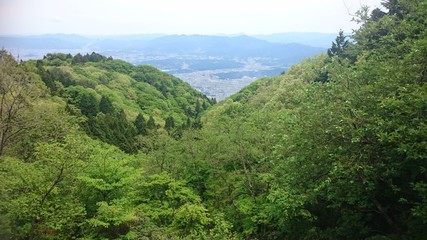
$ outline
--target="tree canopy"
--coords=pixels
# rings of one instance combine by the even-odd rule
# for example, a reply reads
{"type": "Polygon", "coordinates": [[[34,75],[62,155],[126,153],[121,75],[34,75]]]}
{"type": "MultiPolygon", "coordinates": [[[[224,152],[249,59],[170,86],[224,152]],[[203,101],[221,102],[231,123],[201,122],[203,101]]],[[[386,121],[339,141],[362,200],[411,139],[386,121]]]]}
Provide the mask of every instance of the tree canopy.
{"type": "Polygon", "coordinates": [[[257,80],[238,93],[217,104],[178,79],[149,66],[136,66],[96,54],[47,54],[43,60],[18,62],[4,50],[0,52],[0,239],[372,239],[424,239],[427,234],[427,92],[426,82],[427,62],[427,2],[419,0],[384,0],[382,9],[360,9],[354,19],[362,25],[350,36],[339,33],[328,52],[302,61],[281,75],[257,80]]]}

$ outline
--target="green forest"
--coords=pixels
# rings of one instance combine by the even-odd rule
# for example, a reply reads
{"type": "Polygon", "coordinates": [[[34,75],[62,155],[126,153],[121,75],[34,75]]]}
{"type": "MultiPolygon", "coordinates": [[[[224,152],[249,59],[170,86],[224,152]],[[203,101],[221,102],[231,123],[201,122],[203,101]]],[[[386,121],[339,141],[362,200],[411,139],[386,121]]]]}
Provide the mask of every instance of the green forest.
{"type": "Polygon", "coordinates": [[[4,49],[0,54],[0,239],[280,239],[367,239],[371,240],[426,239],[427,230],[427,2],[423,0],[384,0],[380,9],[361,8],[353,18],[361,27],[348,37],[341,31],[326,53],[304,60],[278,76],[258,80],[231,97],[217,103],[174,76],[162,72],[151,66],[137,66],[95,53],[82,55],[52,53],[39,60],[19,61],[4,49]]]}

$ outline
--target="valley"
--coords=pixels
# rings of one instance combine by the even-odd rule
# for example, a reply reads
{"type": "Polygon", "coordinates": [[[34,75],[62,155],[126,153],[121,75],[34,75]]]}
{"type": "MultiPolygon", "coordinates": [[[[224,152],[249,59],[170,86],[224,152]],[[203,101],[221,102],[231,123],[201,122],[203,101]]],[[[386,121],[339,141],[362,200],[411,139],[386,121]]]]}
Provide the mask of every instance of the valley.
{"type": "Polygon", "coordinates": [[[278,75],[286,71],[290,65],[300,62],[303,58],[318,54],[325,51],[325,43],[328,39],[333,40],[335,34],[309,33],[288,34],[265,36],[258,36],[266,40],[246,35],[236,36],[177,35],[150,34],[146,35],[114,36],[86,36],[59,34],[34,36],[0,37],[0,44],[20,59],[24,60],[35,59],[42,59],[45,54],[58,52],[75,54],[79,53],[83,54],[95,52],[118,59],[122,59],[135,65],[150,65],[180,78],[209,97],[221,100],[239,91],[257,79],[278,75]],[[313,39],[310,43],[307,39],[313,39]]]}
{"type": "Polygon", "coordinates": [[[132,63],[138,65],[151,65],[156,67],[183,80],[209,97],[221,100],[237,92],[257,79],[264,77],[269,77],[278,75],[287,70],[288,66],[284,64],[278,59],[263,57],[251,57],[245,58],[217,56],[183,55],[176,54],[156,56],[148,56],[136,53],[132,54],[123,55],[119,52],[114,52],[108,54],[132,63]]]}
{"type": "MultiPolygon", "coordinates": [[[[121,36],[84,36],[61,34],[30,36],[0,36],[0,129],[0,239],[102,239],[106,240],[167,239],[259,240],[308,239],[425,240],[427,233],[427,2],[419,0],[390,0],[371,11],[365,6],[354,14],[361,26],[349,37],[342,29],[327,48],[322,35],[310,45],[316,37],[310,33],[293,40],[282,40],[294,34],[278,34],[270,36],[143,35],[121,36]]],[[[167,26],[182,27],[177,20],[185,15],[175,5],[164,15],[165,6],[160,6],[161,13],[146,6],[158,1],[126,1],[128,8],[103,1],[102,17],[95,15],[99,7],[86,8],[92,1],[81,4],[64,0],[58,2],[90,9],[91,16],[115,32],[108,9],[116,16],[120,11],[129,16],[134,8],[137,17],[145,16],[141,10],[147,9],[163,19],[173,12],[167,26]]],[[[288,23],[296,26],[303,18],[317,29],[316,25],[333,12],[334,21],[342,25],[331,5],[320,1],[294,1],[305,6],[299,11],[289,8],[299,16],[288,23]],[[320,14],[314,19],[306,6],[316,6],[311,8],[320,14]]],[[[261,5],[275,11],[278,6],[264,2],[253,5],[249,20],[262,23],[261,5]]],[[[242,14],[242,8],[229,8],[232,2],[222,2],[233,18],[230,25],[242,14]]],[[[205,8],[214,13],[205,0],[191,16],[191,22],[205,8]]],[[[53,2],[36,1],[44,8],[38,15],[44,18],[53,2]]],[[[86,19],[73,29],[82,29],[93,22],[86,19]]],[[[117,25],[124,29],[137,18],[117,25]]],[[[267,15],[287,16],[286,9],[279,9],[281,13],[267,15]]],[[[278,22],[274,16],[264,27],[278,22]]],[[[211,22],[221,21],[215,13],[211,22]]],[[[245,21],[243,27],[257,27],[245,21]]],[[[216,0],[211,6],[223,6],[216,0]]],[[[15,26],[13,21],[2,21],[15,26]]],[[[179,0],[178,5],[188,7],[179,0]]]]}

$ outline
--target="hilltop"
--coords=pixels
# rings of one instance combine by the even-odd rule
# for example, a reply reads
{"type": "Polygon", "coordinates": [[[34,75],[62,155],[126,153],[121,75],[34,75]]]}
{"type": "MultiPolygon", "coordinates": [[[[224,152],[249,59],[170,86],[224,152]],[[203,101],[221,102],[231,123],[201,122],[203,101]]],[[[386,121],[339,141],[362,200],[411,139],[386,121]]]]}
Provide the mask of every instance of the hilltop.
{"type": "MultiPolygon", "coordinates": [[[[271,42],[244,35],[234,36],[179,35],[166,35],[158,34],[119,36],[85,36],[61,34],[49,34],[36,36],[0,36],[0,45],[9,49],[23,60],[32,59],[39,59],[48,53],[57,52],[89,54],[94,51],[104,55],[127,61],[136,65],[151,65],[176,76],[189,83],[194,87],[210,97],[221,100],[238,91],[258,78],[276,75],[287,70],[289,66],[298,62],[304,58],[323,52],[326,48],[304,45],[296,42],[300,39],[293,37],[285,38],[288,42],[284,43],[271,42]]],[[[321,34],[310,34],[314,37],[319,36],[326,38],[321,34]]],[[[329,45],[334,38],[330,37],[329,45]]]]}

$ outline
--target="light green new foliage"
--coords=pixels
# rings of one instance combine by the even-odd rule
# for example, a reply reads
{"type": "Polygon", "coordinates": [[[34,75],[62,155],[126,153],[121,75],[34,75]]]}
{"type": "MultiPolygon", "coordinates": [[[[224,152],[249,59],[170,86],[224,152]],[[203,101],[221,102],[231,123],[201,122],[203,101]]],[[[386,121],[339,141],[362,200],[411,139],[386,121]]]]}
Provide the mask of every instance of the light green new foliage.
{"type": "Polygon", "coordinates": [[[427,2],[418,0],[383,1],[384,8],[374,10],[371,15],[365,7],[356,16],[363,25],[354,33],[353,42],[341,33],[330,55],[325,54],[304,60],[279,76],[261,79],[202,114],[212,102],[177,79],[148,66],[134,66],[123,61],[103,57],[98,54],[82,55],[49,54],[44,60],[17,63],[8,55],[1,60],[2,102],[10,103],[17,89],[26,90],[26,77],[33,77],[38,96],[26,95],[20,98],[19,113],[1,117],[2,136],[13,136],[3,145],[0,160],[0,239],[274,239],[425,239],[427,226],[427,122],[427,74],[427,2]],[[113,143],[132,154],[127,154],[105,142],[113,143]],[[90,133],[105,143],[89,138],[90,133]],[[46,85],[41,87],[38,74],[46,85]],[[87,131],[82,133],[78,125],[87,131]]]}
{"type": "Polygon", "coordinates": [[[142,172],[137,166],[135,158],[124,153],[115,147],[103,144],[94,141],[91,145],[91,152],[83,170],[77,177],[78,186],[80,191],[78,195],[80,199],[84,204],[86,211],[86,221],[83,228],[83,232],[86,237],[99,238],[118,239],[124,236],[129,236],[133,235],[130,230],[132,224],[136,221],[133,208],[135,185],[140,178],[142,172]]]}
{"type": "Polygon", "coordinates": [[[1,223],[7,231],[5,236],[10,236],[16,238],[28,237],[35,238],[46,235],[48,232],[64,238],[70,237],[76,234],[76,230],[81,224],[85,214],[85,209],[77,197],[78,190],[74,182],[77,175],[82,169],[86,160],[89,149],[85,147],[84,140],[75,135],[67,137],[64,143],[43,143],[36,147],[35,159],[31,162],[23,162],[20,160],[6,157],[1,159],[2,172],[2,189],[4,189],[6,194],[2,196],[1,211],[5,221],[1,223]]]}
{"type": "Polygon", "coordinates": [[[40,78],[33,74],[28,70],[26,65],[19,65],[11,55],[4,50],[0,50],[0,156],[6,153],[7,148],[19,141],[19,139],[23,134],[23,132],[31,126],[31,121],[25,113],[31,109],[32,102],[42,94],[42,90],[40,87],[40,78]]]}
{"type": "Polygon", "coordinates": [[[150,235],[152,231],[162,231],[165,236],[177,234],[184,236],[190,234],[197,234],[209,223],[210,219],[208,218],[207,211],[201,203],[200,199],[190,188],[186,187],[184,181],[176,181],[166,174],[151,175],[148,180],[143,182],[139,185],[138,212],[138,216],[151,227],[145,229],[141,229],[145,235],[150,235]]]}
{"type": "MultiPolygon", "coordinates": [[[[233,225],[233,229],[242,238],[275,239],[359,239],[364,238],[421,239],[425,236],[426,162],[426,101],[427,97],[426,78],[426,1],[403,0],[384,2],[388,13],[377,8],[370,17],[368,12],[362,17],[364,25],[354,35],[355,42],[350,41],[335,54],[314,57],[290,68],[288,72],[280,76],[256,81],[235,95],[221,102],[202,118],[203,127],[199,130],[184,132],[181,139],[155,151],[148,156],[149,163],[163,163],[162,168],[177,178],[187,180],[189,185],[196,189],[208,208],[222,212],[233,225]]],[[[344,43],[347,39],[341,34],[339,41],[344,43]]]]}
{"type": "Polygon", "coordinates": [[[39,238],[51,235],[61,238],[68,238],[79,236],[110,239],[125,236],[129,237],[133,235],[130,229],[131,223],[136,222],[133,208],[134,194],[134,185],[138,180],[141,172],[133,157],[125,154],[118,149],[78,135],[71,135],[66,137],[63,143],[46,143],[37,145],[34,162],[23,162],[17,159],[5,157],[1,159],[1,176],[4,180],[1,184],[1,200],[0,209],[2,213],[1,224],[3,237],[19,238],[24,237],[39,238]]]}

